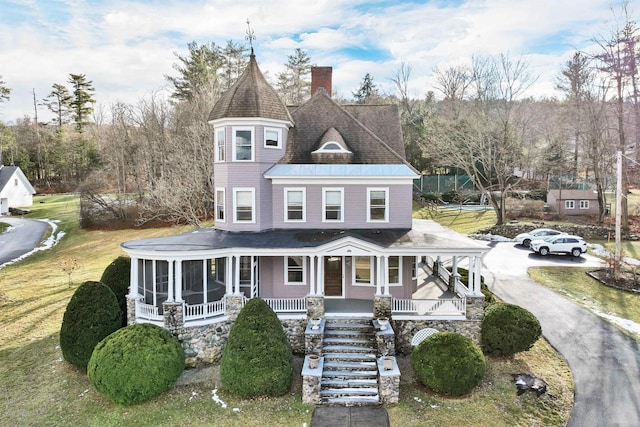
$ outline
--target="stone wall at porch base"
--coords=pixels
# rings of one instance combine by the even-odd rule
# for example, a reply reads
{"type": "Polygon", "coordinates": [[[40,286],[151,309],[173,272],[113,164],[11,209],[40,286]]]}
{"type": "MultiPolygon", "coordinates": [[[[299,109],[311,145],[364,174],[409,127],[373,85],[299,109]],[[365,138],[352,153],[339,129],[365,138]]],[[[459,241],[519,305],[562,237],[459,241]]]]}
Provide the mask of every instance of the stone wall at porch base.
{"type": "Polygon", "coordinates": [[[206,364],[214,364],[220,361],[225,344],[226,345],[233,322],[229,320],[225,320],[214,324],[192,327],[187,327],[172,331],[182,344],[185,354],[186,367],[194,367],[206,364]]]}
{"type": "Polygon", "coordinates": [[[473,298],[467,297],[467,320],[392,320],[393,328],[396,334],[396,351],[398,354],[409,355],[412,351],[411,341],[414,335],[420,330],[426,328],[434,328],[441,332],[446,331],[459,333],[467,337],[477,344],[480,345],[480,338],[481,324],[484,314],[484,298],[473,298]]]}

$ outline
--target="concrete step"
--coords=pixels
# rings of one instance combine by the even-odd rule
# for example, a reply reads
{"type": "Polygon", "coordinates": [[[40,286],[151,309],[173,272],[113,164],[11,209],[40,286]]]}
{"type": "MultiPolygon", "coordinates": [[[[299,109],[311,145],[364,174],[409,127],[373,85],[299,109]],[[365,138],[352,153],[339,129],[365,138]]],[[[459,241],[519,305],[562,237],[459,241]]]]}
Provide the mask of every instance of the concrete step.
{"type": "Polygon", "coordinates": [[[375,340],[367,338],[345,337],[325,337],[323,341],[324,345],[331,345],[342,344],[356,346],[373,346],[375,340]]]}
{"type": "Polygon", "coordinates": [[[376,357],[373,352],[369,353],[361,353],[363,352],[355,353],[347,353],[343,352],[331,353],[327,352],[323,354],[325,363],[329,361],[336,361],[338,360],[354,362],[360,361],[365,362],[376,362],[376,357]]]}
{"type": "Polygon", "coordinates": [[[321,390],[320,395],[322,397],[336,397],[359,396],[378,396],[378,387],[357,387],[355,388],[330,388],[321,390]]]}
{"type": "Polygon", "coordinates": [[[322,378],[331,379],[329,378],[348,379],[377,379],[377,370],[375,371],[336,370],[335,370],[323,370],[322,378]]]}
{"type": "Polygon", "coordinates": [[[354,346],[337,344],[335,345],[323,345],[323,354],[328,353],[344,353],[365,354],[369,354],[373,351],[371,347],[363,346],[354,346]]]}
{"type": "Polygon", "coordinates": [[[354,379],[350,378],[345,379],[339,378],[326,378],[321,380],[321,388],[353,388],[360,387],[364,388],[371,387],[377,387],[378,383],[377,379],[359,378],[354,379]]]}
{"type": "Polygon", "coordinates": [[[325,370],[350,370],[348,371],[357,370],[377,370],[377,362],[369,362],[361,361],[349,362],[341,360],[329,361],[325,359],[324,366],[323,364],[325,370]]]}
{"type": "Polygon", "coordinates": [[[325,327],[324,335],[334,337],[348,336],[361,337],[373,337],[373,333],[368,333],[360,330],[352,329],[326,329],[325,327]]]}
{"type": "Polygon", "coordinates": [[[355,406],[372,405],[378,405],[380,402],[379,396],[358,396],[336,397],[320,397],[320,404],[329,405],[355,406]]]}

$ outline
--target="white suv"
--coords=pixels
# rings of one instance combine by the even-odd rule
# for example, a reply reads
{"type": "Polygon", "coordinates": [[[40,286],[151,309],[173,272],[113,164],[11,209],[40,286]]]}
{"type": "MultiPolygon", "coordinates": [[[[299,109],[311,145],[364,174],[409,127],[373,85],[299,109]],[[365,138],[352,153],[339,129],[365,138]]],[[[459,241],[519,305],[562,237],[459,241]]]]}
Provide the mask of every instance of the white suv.
{"type": "Polygon", "coordinates": [[[516,244],[523,245],[521,246],[529,247],[530,241],[538,239],[542,239],[546,237],[559,235],[564,234],[568,234],[563,232],[551,229],[545,228],[538,228],[528,232],[519,234],[515,237],[516,244]]]}
{"type": "Polygon", "coordinates": [[[538,253],[543,256],[550,254],[570,254],[575,257],[579,257],[583,253],[587,253],[587,244],[582,237],[570,235],[559,235],[555,236],[547,237],[541,240],[532,240],[529,246],[531,250],[538,253]]]}

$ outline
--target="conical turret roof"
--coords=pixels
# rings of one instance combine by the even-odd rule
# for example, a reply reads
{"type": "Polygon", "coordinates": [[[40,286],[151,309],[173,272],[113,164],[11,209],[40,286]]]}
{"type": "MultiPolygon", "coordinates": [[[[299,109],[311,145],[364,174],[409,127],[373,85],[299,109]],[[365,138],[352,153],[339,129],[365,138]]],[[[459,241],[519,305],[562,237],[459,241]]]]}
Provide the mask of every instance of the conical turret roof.
{"type": "Polygon", "coordinates": [[[225,118],[246,117],[258,117],[293,122],[288,110],[282,102],[275,91],[265,79],[258,66],[255,56],[252,52],[248,66],[236,82],[221,98],[214,106],[209,117],[209,121],[225,118]]]}

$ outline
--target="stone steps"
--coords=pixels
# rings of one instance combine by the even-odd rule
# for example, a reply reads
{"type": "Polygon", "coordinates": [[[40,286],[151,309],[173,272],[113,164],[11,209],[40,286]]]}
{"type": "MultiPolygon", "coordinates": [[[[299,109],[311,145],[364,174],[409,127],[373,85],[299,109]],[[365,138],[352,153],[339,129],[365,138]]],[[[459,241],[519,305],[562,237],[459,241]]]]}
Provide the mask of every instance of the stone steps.
{"type": "Polygon", "coordinates": [[[320,395],[320,403],[351,406],[374,404],[380,404],[378,385],[378,372],[375,345],[376,346],[374,331],[370,319],[350,319],[328,319],[325,325],[322,351],[324,359],[320,395]]]}

